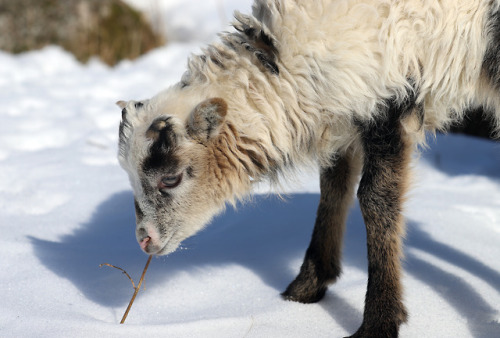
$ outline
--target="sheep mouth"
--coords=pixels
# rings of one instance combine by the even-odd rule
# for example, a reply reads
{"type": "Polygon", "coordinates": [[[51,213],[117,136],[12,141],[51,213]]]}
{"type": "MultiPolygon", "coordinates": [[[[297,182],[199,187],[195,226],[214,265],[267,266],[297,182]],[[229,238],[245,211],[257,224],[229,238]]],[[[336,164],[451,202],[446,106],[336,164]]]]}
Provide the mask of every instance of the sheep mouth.
{"type": "Polygon", "coordinates": [[[180,242],[170,240],[172,239],[170,238],[164,246],[159,250],[155,253],[155,255],[160,256],[167,255],[175,251],[176,251],[180,244],[180,242]]]}

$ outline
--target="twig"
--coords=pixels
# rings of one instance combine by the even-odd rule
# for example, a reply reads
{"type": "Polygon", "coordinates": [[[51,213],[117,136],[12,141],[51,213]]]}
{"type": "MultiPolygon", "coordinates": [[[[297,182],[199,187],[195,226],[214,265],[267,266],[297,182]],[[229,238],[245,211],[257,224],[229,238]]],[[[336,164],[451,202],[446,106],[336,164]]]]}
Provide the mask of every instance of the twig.
{"type": "Polygon", "coordinates": [[[133,280],[130,276],[125,270],[121,268],[108,263],[103,263],[98,266],[100,267],[104,266],[108,266],[119,270],[128,277],[132,284],[134,289],[136,288],[135,284],[133,280]]]}
{"type": "Polygon", "coordinates": [[[148,267],[152,257],[152,255],[150,255],[148,259],[140,279],[138,284],[131,299],[127,308],[124,314],[120,323],[121,324],[123,324],[125,321],[132,305],[140,288],[143,281],[148,267]]]}
{"type": "Polygon", "coordinates": [[[122,318],[120,324],[124,324],[130,310],[140,288],[144,280],[145,275],[151,260],[152,256],[153,255],[150,255],[145,266],[138,284],[136,288],[134,281],[131,277],[130,277],[126,271],[121,268],[115,266],[108,263],[104,263],[99,265],[100,268],[104,265],[114,268],[115,268],[121,271],[128,277],[132,284],[134,289],[134,293],[122,318]]]}

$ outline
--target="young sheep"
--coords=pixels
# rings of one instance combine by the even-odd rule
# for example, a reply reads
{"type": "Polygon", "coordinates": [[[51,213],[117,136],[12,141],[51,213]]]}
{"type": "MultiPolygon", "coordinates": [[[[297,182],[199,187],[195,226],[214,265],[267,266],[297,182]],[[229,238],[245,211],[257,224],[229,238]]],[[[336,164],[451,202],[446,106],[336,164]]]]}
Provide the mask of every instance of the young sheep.
{"type": "Polygon", "coordinates": [[[357,194],[366,226],[368,251],[368,282],[363,322],[353,337],[397,337],[400,324],[406,322],[407,312],[402,302],[401,269],[403,222],[402,207],[409,180],[409,160],[415,145],[425,142],[425,132],[445,129],[454,121],[460,120],[464,112],[482,108],[498,123],[500,118],[500,1],[494,0],[255,0],[252,15],[235,14],[234,31],[220,35],[220,41],[208,46],[202,54],[191,58],[186,72],[180,82],[149,100],[118,103],[122,109],[118,160],[129,175],[134,192],[137,221],[136,235],[142,249],[148,254],[163,255],[174,251],[184,239],[196,233],[228,202],[233,202],[249,193],[253,182],[265,179],[276,180],[294,167],[314,163],[321,167],[321,197],[312,238],[299,274],[282,295],[287,299],[307,303],[319,301],[324,295],[328,285],[337,279],[341,270],[341,246],[346,216],[360,176],[357,194]]]}

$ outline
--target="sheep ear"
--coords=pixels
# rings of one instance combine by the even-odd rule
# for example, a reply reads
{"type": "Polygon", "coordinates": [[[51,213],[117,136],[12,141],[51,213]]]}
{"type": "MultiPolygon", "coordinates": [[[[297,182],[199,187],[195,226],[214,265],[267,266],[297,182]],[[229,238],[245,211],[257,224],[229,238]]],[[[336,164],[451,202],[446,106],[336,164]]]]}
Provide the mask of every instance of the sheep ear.
{"type": "Polygon", "coordinates": [[[126,107],[127,103],[128,102],[124,101],[120,100],[121,101],[117,101],[116,104],[122,109],[126,107]]]}
{"type": "Polygon", "coordinates": [[[198,104],[191,113],[188,119],[186,128],[189,136],[198,141],[205,142],[218,135],[228,110],[227,103],[221,98],[210,98],[198,104]]]}

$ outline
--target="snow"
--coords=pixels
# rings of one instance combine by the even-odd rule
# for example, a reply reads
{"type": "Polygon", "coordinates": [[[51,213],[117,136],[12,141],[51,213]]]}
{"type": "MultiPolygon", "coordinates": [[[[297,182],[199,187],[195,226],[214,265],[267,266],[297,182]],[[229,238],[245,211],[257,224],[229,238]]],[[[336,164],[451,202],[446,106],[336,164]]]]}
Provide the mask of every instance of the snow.
{"type": "MultiPolygon", "coordinates": [[[[354,204],[348,221],[344,252],[344,273],[320,303],[306,305],[283,301],[279,295],[298,272],[312,230],[319,193],[317,173],[300,175],[301,181],[288,187],[284,200],[266,192],[267,187],[260,187],[253,200],[219,216],[200,234],[185,241],[182,249],[168,256],[153,259],[146,275],[146,290],[141,290],[124,325],[118,324],[133,292],[130,282],[117,270],[107,267],[99,268],[99,263],[110,263],[125,269],[137,282],[147,259],[135,241],[133,198],[126,174],[119,168],[116,158],[120,111],[114,101],[146,98],[177,81],[184,70],[187,56],[201,47],[199,43],[177,42],[153,51],[134,62],[126,61],[111,69],[95,59],[85,66],[56,46],[16,56],[0,52],[0,223],[3,229],[0,241],[0,337],[133,337],[140,336],[205,337],[339,337],[353,333],[361,323],[367,276],[364,226],[358,205],[354,204]]],[[[401,328],[401,337],[500,337],[500,149],[497,143],[456,135],[438,135],[414,162],[415,183],[405,210],[408,222],[404,279],[406,304],[410,313],[409,323],[401,328]]],[[[195,28],[203,8],[184,1],[156,2],[175,10],[195,28]]],[[[220,18],[213,10],[202,17],[208,26],[219,29],[220,18]]],[[[226,7],[248,10],[250,1],[224,1],[226,7]]],[[[196,29],[187,35],[196,37],[196,29]]]]}

